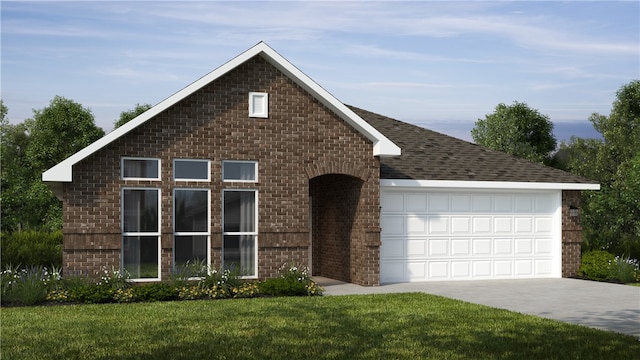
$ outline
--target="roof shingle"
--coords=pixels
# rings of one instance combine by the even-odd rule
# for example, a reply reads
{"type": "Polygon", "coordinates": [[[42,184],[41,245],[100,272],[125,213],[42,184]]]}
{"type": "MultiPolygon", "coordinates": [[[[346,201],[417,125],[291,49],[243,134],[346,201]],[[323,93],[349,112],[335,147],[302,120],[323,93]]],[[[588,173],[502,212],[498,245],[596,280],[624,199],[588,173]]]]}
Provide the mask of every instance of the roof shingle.
{"type": "Polygon", "coordinates": [[[478,145],[361,109],[349,105],[349,108],[396,144],[402,148],[402,156],[381,157],[381,179],[444,180],[457,181],[531,182],[597,184],[597,182],[557,169],[511,156],[505,153],[488,149],[478,145]]]}

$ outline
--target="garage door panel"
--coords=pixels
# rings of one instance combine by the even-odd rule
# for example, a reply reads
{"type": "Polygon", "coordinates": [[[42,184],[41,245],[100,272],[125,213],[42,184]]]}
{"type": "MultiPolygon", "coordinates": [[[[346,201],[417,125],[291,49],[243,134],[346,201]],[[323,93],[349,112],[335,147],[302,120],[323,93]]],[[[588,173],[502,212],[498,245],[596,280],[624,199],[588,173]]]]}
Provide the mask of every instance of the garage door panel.
{"type": "Polygon", "coordinates": [[[465,217],[450,217],[451,225],[451,234],[471,234],[471,217],[467,216],[465,217]]]}
{"type": "Polygon", "coordinates": [[[419,239],[406,239],[407,247],[406,257],[410,259],[413,258],[427,258],[427,240],[419,239]]]}
{"type": "Polygon", "coordinates": [[[405,246],[409,242],[404,238],[387,238],[382,241],[381,250],[380,250],[382,254],[385,254],[385,258],[396,258],[401,259],[406,257],[405,246]]]}
{"type": "Polygon", "coordinates": [[[381,221],[381,233],[383,236],[388,235],[405,235],[405,229],[404,225],[406,220],[404,216],[382,216],[381,221]]]}
{"type": "Polygon", "coordinates": [[[451,255],[455,257],[461,257],[459,256],[467,257],[471,255],[471,239],[457,238],[451,239],[451,255]]]}
{"type": "Polygon", "coordinates": [[[445,217],[437,216],[430,216],[428,219],[428,228],[429,234],[445,234],[445,235],[449,233],[449,218],[445,217]]]}
{"type": "Polygon", "coordinates": [[[406,263],[403,261],[395,261],[397,262],[389,261],[382,261],[380,267],[380,281],[384,283],[403,282],[407,281],[407,276],[405,275],[405,271],[406,263]]]}
{"type": "Polygon", "coordinates": [[[512,248],[513,240],[514,239],[508,238],[496,238],[498,239],[494,239],[494,254],[497,255],[511,255],[513,252],[512,248]]]}
{"type": "Polygon", "coordinates": [[[472,221],[473,226],[472,227],[472,233],[475,234],[490,234],[492,231],[491,225],[492,221],[492,217],[474,217],[472,221]]]}
{"type": "Polygon", "coordinates": [[[406,196],[407,209],[405,209],[409,212],[428,212],[427,199],[427,195],[423,194],[412,194],[406,196]]]}
{"type": "Polygon", "coordinates": [[[516,260],[515,263],[515,275],[521,277],[531,277],[534,275],[533,268],[533,260],[529,259],[526,259],[522,260],[516,260]]]}
{"type": "Polygon", "coordinates": [[[515,239],[515,254],[518,255],[528,255],[533,253],[533,239],[529,238],[519,238],[515,239]]]}
{"type": "Polygon", "coordinates": [[[411,262],[407,263],[407,274],[408,278],[413,280],[422,281],[427,279],[427,261],[422,261],[420,262],[411,262]]]}
{"type": "Polygon", "coordinates": [[[409,216],[405,219],[407,219],[407,234],[427,234],[427,224],[429,220],[427,216],[409,216]]]}
{"type": "Polygon", "coordinates": [[[381,282],[420,281],[458,279],[521,278],[560,276],[560,255],[559,216],[560,192],[478,191],[453,189],[449,191],[383,191],[381,222],[382,231],[381,262],[381,282]]]}
{"type": "Polygon", "coordinates": [[[451,264],[451,276],[458,279],[463,278],[470,278],[471,276],[471,261],[452,261],[451,264]]]}
{"type": "Polygon", "coordinates": [[[494,272],[494,276],[497,277],[511,277],[513,274],[512,263],[514,263],[510,260],[495,260],[493,264],[494,272]]]}
{"type": "Polygon", "coordinates": [[[448,247],[450,243],[450,239],[430,239],[428,243],[429,251],[429,257],[440,256],[447,256],[449,255],[448,251],[448,247]]]}
{"type": "Polygon", "coordinates": [[[482,238],[478,239],[473,239],[473,255],[490,255],[492,254],[491,247],[491,239],[486,238],[482,238]]]}
{"type": "Polygon", "coordinates": [[[448,265],[449,263],[446,261],[430,261],[428,264],[428,272],[429,270],[428,279],[444,279],[449,278],[448,265]]]}

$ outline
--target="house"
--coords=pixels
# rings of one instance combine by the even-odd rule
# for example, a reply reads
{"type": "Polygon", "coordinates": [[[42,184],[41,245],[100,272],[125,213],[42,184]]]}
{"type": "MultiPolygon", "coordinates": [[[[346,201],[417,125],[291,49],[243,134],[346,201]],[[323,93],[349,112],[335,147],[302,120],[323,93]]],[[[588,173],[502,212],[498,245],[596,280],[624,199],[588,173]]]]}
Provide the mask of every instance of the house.
{"type": "Polygon", "coordinates": [[[156,281],[167,279],[175,268],[199,261],[215,268],[233,268],[248,278],[275,277],[283,264],[309,265],[312,274],[365,285],[396,282],[467,279],[555,277],[575,275],[580,261],[581,228],[576,214],[580,207],[580,190],[597,190],[600,185],[568,173],[508,156],[473,144],[343,104],[263,42],[258,44],[42,174],[63,205],[63,271],[93,274],[110,267],[125,269],[135,281],[156,281]]]}

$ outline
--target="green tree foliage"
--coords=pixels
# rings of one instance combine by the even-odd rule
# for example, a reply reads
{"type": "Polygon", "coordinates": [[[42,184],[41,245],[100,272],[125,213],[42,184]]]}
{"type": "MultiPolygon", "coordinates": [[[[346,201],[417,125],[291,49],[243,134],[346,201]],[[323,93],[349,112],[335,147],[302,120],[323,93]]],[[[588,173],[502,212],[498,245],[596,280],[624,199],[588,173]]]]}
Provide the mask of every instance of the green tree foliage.
{"type": "Polygon", "coordinates": [[[597,131],[602,135],[602,139],[590,139],[572,138],[570,142],[561,144],[559,153],[564,167],[575,173],[598,181],[601,185],[600,192],[584,192],[582,218],[586,250],[606,249],[616,254],[640,258],[640,80],[635,80],[619,88],[609,116],[594,113],[589,119],[597,131]]]}
{"type": "Polygon", "coordinates": [[[117,128],[121,126],[130,121],[136,117],[150,109],[152,106],[149,104],[136,104],[134,109],[128,110],[129,111],[124,111],[120,113],[120,117],[114,124],[114,128],[117,128]]]}
{"type": "Polygon", "coordinates": [[[474,141],[478,144],[488,148],[504,152],[514,156],[541,163],[547,161],[551,152],[555,150],[556,140],[552,133],[553,125],[548,116],[540,113],[536,110],[531,108],[525,103],[514,102],[511,106],[501,103],[497,105],[494,112],[485,116],[485,119],[478,119],[471,133],[474,141]]]}
{"type": "Polygon", "coordinates": [[[33,120],[27,122],[30,135],[30,145],[27,150],[27,156],[37,169],[42,171],[50,168],[104,135],[104,131],[95,125],[95,121],[92,112],[73,101],[57,95],[43,110],[35,110],[33,120]]]}
{"type": "Polygon", "coordinates": [[[2,110],[3,117],[1,130],[2,140],[1,172],[2,188],[0,194],[1,201],[2,231],[37,229],[52,231],[60,229],[62,225],[61,204],[41,178],[43,172],[104,135],[104,131],[96,126],[91,112],[77,103],[62,97],[55,97],[48,106],[40,110],[34,110],[34,118],[13,126],[6,119],[6,109],[2,110]]]}

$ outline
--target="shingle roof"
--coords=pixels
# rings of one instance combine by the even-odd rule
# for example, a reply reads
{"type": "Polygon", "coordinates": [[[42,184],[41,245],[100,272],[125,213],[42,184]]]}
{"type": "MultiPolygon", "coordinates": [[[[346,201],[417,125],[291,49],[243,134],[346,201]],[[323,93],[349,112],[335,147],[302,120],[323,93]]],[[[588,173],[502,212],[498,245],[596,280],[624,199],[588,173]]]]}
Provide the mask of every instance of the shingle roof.
{"type": "Polygon", "coordinates": [[[443,180],[456,181],[486,181],[598,184],[592,181],[561,170],[518,158],[449,136],[354,107],[349,106],[354,112],[378,130],[402,149],[402,156],[381,157],[381,179],[443,180]]]}

